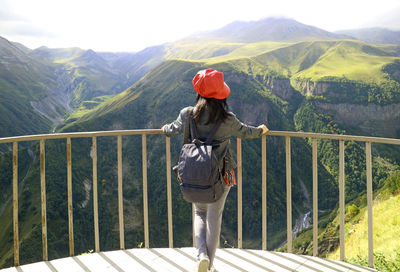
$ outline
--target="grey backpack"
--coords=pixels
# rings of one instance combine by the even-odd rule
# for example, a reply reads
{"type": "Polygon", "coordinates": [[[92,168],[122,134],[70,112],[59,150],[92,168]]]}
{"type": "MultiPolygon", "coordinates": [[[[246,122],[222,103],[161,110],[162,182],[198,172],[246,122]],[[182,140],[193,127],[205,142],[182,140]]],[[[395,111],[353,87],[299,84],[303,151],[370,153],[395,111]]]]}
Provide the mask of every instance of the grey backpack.
{"type": "Polygon", "coordinates": [[[224,184],[219,167],[219,163],[211,145],[213,138],[221,123],[221,120],[213,127],[205,142],[200,141],[198,138],[197,128],[194,120],[191,115],[192,115],[190,110],[188,113],[189,122],[185,125],[189,125],[192,142],[183,144],[180,154],[178,165],[174,167],[178,177],[178,181],[184,199],[189,202],[194,203],[212,203],[217,201],[222,195],[224,191],[224,184]]]}

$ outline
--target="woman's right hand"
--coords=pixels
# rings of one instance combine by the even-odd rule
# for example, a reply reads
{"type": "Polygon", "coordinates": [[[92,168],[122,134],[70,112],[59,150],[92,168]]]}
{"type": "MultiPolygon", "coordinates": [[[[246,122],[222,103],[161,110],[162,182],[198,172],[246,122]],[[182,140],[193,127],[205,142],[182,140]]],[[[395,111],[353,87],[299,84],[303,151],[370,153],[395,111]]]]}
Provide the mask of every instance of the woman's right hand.
{"type": "Polygon", "coordinates": [[[262,135],[264,135],[270,130],[265,126],[267,125],[263,124],[258,127],[258,128],[262,128],[262,135]]]}

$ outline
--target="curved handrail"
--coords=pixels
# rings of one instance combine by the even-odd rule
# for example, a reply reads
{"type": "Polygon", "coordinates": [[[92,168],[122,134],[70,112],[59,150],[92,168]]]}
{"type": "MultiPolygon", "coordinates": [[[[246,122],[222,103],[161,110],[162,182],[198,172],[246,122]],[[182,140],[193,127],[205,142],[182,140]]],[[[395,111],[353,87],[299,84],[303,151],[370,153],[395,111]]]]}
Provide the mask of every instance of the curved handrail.
{"type": "MultiPolygon", "coordinates": [[[[82,132],[57,133],[51,134],[42,134],[32,135],[16,136],[0,138],[0,143],[6,143],[28,141],[32,141],[44,139],[61,139],[70,137],[71,138],[84,138],[106,136],[131,135],[154,134],[163,134],[162,129],[136,129],[132,130],[122,130],[104,131],[82,132]]],[[[391,144],[400,145],[400,139],[378,137],[335,134],[327,134],[307,132],[274,131],[270,131],[265,135],[270,136],[284,136],[305,138],[326,139],[334,140],[357,141],[376,143],[391,144]]]]}
{"type": "MultiPolygon", "coordinates": [[[[67,139],[67,172],[70,248],[70,256],[74,255],[73,235],[72,204],[71,138],[92,138],[93,181],[94,199],[95,245],[97,253],[99,249],[99,242],[97,204],[97,137],[110,136],[118,136],[118,191],[120,238],[120,247],[124,249],[123,218],[122,169],[122,136],[131,135],[142,135],[143,186],[145,247],[149,245],[148,233],[147,202],[147,165],[146,134],[164,134],[161,129],[136,129],[134,130],[125,130],[78,132],[30,135],[0,138],[0,144],[13,143],[13,203],[14,237],[14,265],[19,266],[18,209],[18,143],[28,141],[40,141],[40,167],[41,183],[42,217],[43,259],[47,261],[47,244],[45,174],[45,141],[53,139],[67,139]]],[[[270,131],[262,137],[262,156],[262,249],[266,251],[266,225],[267,221],[266,208],[266,161],[266,142],[267,136],[276,136],[285,137],[286,159],[287,223],[287,238],[288,252],[292,251],[292,221],[291,216],[292,212],[291,201],[291,164],[290,137],[312,138],[313,204],[313,222],[318,222],[318,180],[317,157],[317,139],[339,140],[339,190],[340,230],[340,259],[344,260],[345,256],[344,251],[344,186],[345,182],[344,167],[344,141],[356,141],[365,142],[367,185],[369,266],[373,267],[372,186],[372,164],[371,143],[376,143],[400,145],[400,139],[363,136],[312,133],[308,132],[270,131]]],[[[166,136],[166,160],[167,178],[169,246],[173,248],[171,189],[171,171],[170,138],[166,136]]],[[[242,247],[242,211],[241,202],[242,192],[241,188],[242,170],[241,140],[237,138],[238,216],[238,248],[242,247]]],[[[318,240],[318,224],[313,224],[313,255],[317,256],[318,240]]]]}
{"type": "Polygon", "coordinates": [[[393,144],[400,145],[400,139],[390,138],[363,136],[346,135],[340,134],[324,134],[320,133],[300,132],[278,131],[269,131],[266,136],[281,136],[298,137],[305,138],[326,139],[335,140],[354,141],[369,142],[374,143],[393,144]]]}
{"type": "Polygon", "coordinates": [[[82,132],[57,133],[51,134],[26,135],[22,136],[16,136],[10,137],[0,138],[0,143],[20,142],[27,141],[32,141],[44,139],[53,139],[76,138],[83,138],[96,137],[107,136],[130,135],[154,134],[163,134],[163,131],[160,129],[138,129],[134,130],[122,130],[104,131],[82,132]]]}

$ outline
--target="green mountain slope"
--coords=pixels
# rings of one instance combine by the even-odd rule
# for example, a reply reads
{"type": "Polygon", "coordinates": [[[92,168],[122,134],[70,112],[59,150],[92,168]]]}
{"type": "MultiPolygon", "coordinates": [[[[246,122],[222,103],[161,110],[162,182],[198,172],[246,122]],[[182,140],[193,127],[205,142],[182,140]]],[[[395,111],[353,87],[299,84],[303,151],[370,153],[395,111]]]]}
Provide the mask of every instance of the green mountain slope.
{"type": "Polygon", "coordinates": [[[109,62],[104,59],[98,54],[91,50],[83,50],[78,48],[58,49],[52,49],[41,47],[31,52],[30,55],[38,59],[43,59],[47,61],[51,64],[55,64],[62,69],[68,85],[70,100],[67,104],[73,108],[77,108],[83,101],[92,99],[98,96],[109,95],[115,94],[120,92],[129,85],[125,85],[120,81],[121,76],[111,66],[109,62]]]}
{"type": "MultiPolygon", "coordinates": [[[[400,267],[399,257],[400,241],[393,237],[398,237],[400,229],[398,228],[399,216],[397,209],[400,199],[399,195],[400,189],[400,173],[397,166],[392,165],[385,170],[390,174],[385,179],[380,181],[382,184],[380,188],[374,192],[373,201],[373,236],[374,264],[376,269],[387,272],[398,271],[400,267]]],[[[346,213],[345,220],[345,254],[347,262],[368,266],[368,219],[367,202],[365,194],[348,202],[345,208],[346,213]]],[[[340,250],[334,237],[339,235],[339,211],[336,209],[332,212],[330,220],[324,228],[320,228],[319,237],[319,253],[328,258],[339,260],[340,250]],[[331,247],[335,249],[332,252],[320,250],[324,247],[331,247]]],[[[312,250],[312,229],[306,229],[298,235],[295,244],[295,251],[301,254],[311,254],[312,250]]]]}
{"type": "Polygon", "coordinates": [[[388,45],[374,46],[358,41],[332,41],[326,42],[322,41],[316,42],[302,42],[267,52],[258,56],[254,57],[255,60],[286,76],[308,79],[312,81],[317,81],[329,77],[336,77],[359,81],[368,81],[379,82],[385,80],[382,68],[386,65],[394,62],[400,58],[399,47],[395,47],[388,45]]]}
{"type": "Polygon", "coordinates": [[[42,47],[32,51],[30,55],[39,60],[44,60],[51,64],[57,65],[63,72],[63,81],[68,86],[69,96],[68,105],[75,109],[79,107],[83,101],[97,101],[96,97],[112,96],[121,92],[133,84],[138,80],[153,67],[164,60],[164,46],[154,46],[143,50],[137,53],[98,53],[91,50],[83,50],[79,48],[71,48],[51,49],[46,47],[42,47]]]}
{"type": "MultiPolygon", "coordinates": [[[[0,136],[6,136],[45,133],[52,131],[54,127],[64,120],[73,110],[80,108],[80,112],[85,112],[116,94],[121,92],[138,80],[153,67],[163,61],[165,53],[163,46],[156,46],[137,53],[97,53],[91,50],[84,50],[77,48],[52,49],[45,47],[31,50],[18,43],[14,43],[0,37],[0,136]]],[[[70,117],[75,118],[76,114],[70,117]]]]}
{"type": "Polygon", "coordinates": [[[58,84],[54,76],[56,72],[54,68],[32,58],[27,55],[26,50],[22,51],[20,46],[16,46],[5,39],[0,37],[0,134],[2,137],[14,135],[19,135],[41,133],[49,131],[53,122],[61,122],[60,118],[65,114],[66,110],[64,106],[55,99],[52,95],[53,90],[58,88],[58,84]]]}

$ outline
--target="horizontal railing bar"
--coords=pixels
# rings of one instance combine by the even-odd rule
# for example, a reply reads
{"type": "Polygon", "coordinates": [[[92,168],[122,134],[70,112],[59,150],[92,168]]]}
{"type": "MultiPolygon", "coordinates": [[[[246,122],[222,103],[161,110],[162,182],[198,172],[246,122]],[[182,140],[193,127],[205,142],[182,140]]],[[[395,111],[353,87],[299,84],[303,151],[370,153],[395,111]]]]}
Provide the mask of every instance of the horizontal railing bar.
{"type": "Polygon", "coordinates": [[[49,134],[29,135],[12,137],[0,138],[0,143],[18,142],[25,141],[33,141],[43,139],[54,139],[75,138],[83,138],[107,136],[131,135],[154,134],[163,134],[163,131],[160,129],[139,129],[137,130],[120,130],[106,131],[84,132],[61,133],[49,134]]]}
{"type": "Polygon", "coordinates": [[[310,138],[323,139],[336,140],[355,141],[368,142],[388,144],[393,144],[400,145],[400,139],[388,138],[373,137],[365,136],[341,135],[339,134],[323,134],[319,133],[299,132],[277,131],[270,131],[265,135],[270,136],[287,136],[291,137],[310,138]]]}
{"type": "MultiPolygon", "coordinates": [[[[138,129],[136,130],[121,130],[105,131],[83,132],[62,133],[48,134],[30,135],[10,137],[0,138],[0,143],[20,142],[25,141],[32,141],[44,139],[61,139],[69,137],[72,138],[83,138],[107,136],[130,135],[155,134],[164,134],[161,129],[138,129]]],[[[273,131],[270,131],[265,135],[270,136],[284,136],[304,138],[329,139],[332,140],[358,141],[365,142],[377,143],[390,144],[400,145],[400,139],[388,138],[375,137],[363,136],[345,135],[335,134],[326,134],[306,132],[273,131]]]]}

